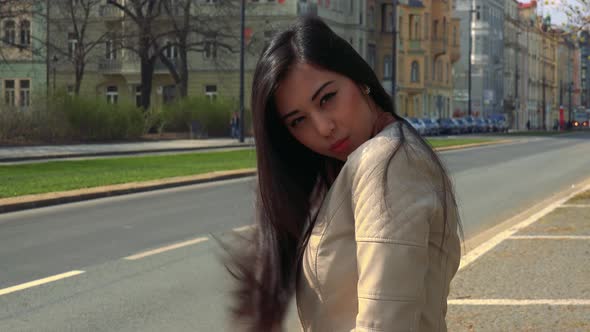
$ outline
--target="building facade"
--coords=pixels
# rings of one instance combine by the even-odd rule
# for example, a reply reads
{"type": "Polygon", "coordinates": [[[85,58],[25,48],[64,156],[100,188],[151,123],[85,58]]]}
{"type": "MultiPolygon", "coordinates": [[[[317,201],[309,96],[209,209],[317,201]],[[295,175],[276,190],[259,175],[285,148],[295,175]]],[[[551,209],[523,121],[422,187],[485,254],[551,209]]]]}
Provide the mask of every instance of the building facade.
{"type": "Polygon", "coordinates": [[[18,4],[11,4],[12,8],[1,8],[0,12],[14,14],[7,14],[0,21],[0,88],[1,104],[5,107],[11,107],[25,110],[31,106],[37,97],[41,98],[45,96],[48,82],[46,57],[44,44],[46,37],[46,22],[44,12],[44,2],[23,1],[18,4]]]}
{"type": "Polygon", "coordinates": [[[472,116],[488,116],[505,112],[504,111],[504,0],[457,0],[455,6],[455,14],[461,21],[461,60],[455,64],[455,106],[460,114],[468,114],[468,102],[466,97],[468,93],[468,79],[470,74],[472,79],[471,96],[472,116]],[[471,74],[469,70],[469,47],[470,39],[472,44],[471,61],[471,74]]]}
{"type": "MultiPolygon", "coordinates": [[[[370,37],[375,30],[375,0],[324,1],[274,0],[246,1],[245,56],[245,104],[249,105],[252,75],[255,65],[262,50],[274,34],[290,25],[298,15],[309,14],[321,17],[338,34],[347,41],[370,63],[376,63],[376,39],[370,37]]],[[[213,12],[217,5],[215,1],[201,0],[194,8],[194,16],[203,15],[213,17],[216,22],[226,22],[232,30],[231,35],[236,36],[225,40],[214,39],[210,40],[202,36],[192,36],[191,38],[202,38],[203,46],[201,50],[188,52],[189,79],[188,88],[188,96],[204,95],[214,98],[220,97],[237,99],[239,95],[239,52],[234,51],[239,49],[239,12],[233,10],[213,12]],[[221,43],[233,45],[233,52],[221,46],[221,43]]],[[[108,38],[91,50],[84,78],[79,94],[103,96],[109,102],[125,101],[139,103],[141,90],[139,86],[141,82],[139,60],[135,54],[124,48],[113,47],[117,42],[108,38]]],[[[98,36],[106,33],[113,36],[133,34],[134,23],[119,9],[107,4],[102,4],[94,9],[89,25],[94,33],[87,38],[95,40],[98,36]]],[[[152,104],[160,105],[174,99],[178,94],[174,79],[167,67],[162,62],[156,62],[153,79],[152,104]]],[[[66,54],[57,54],[58,60],[51,64],[56,68],[56,85],[69,91],[73,91],[75,75],[71,61],[66,54]]],[[[71,38],[71,24],[68,29],[68,20],[64,17],[59,24],[52,24],[55,32],[54,40],[61,45],[63,50],[67,50],[80,41],[71,38]]],[[[173,47],[165,54],[173,64],[179,62],[178,52],[173,47]]],[[[171,28],[164,18],[159,21],[156,32],[171,28]]],[[[55,17],[61,14],[53,12],[55,17]]]]}
{"type": "Polygon", "coordinates": [[[392,58],[396,60],[396,82],[397,86],[396,97],[396,106],[399,114],[408,117],[427,117],[431,118],[450,117],[452,112],[453,94],[452,64],[459,59],[459,20],[452,17],[452,2],[426,1],[409,1],[400,3],[397,9],[397,54],[393,58],[392,29],[392,6],[390,1],[377,1],[379,17],[378,28],[380,32],[377,43],[377,61],[376,72],[387,92],[391,91],[392,69],[392,58]]]}

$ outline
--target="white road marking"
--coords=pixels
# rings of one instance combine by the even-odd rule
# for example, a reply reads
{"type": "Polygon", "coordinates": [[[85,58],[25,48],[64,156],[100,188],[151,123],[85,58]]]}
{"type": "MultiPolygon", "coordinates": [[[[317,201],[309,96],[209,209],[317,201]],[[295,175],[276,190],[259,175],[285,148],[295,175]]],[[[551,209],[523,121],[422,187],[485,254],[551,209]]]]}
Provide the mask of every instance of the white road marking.
{"type": "Polygon", "coordinates": [[[551,212],[576,195],[589,189],[590,185],[586,185],[585,187],[579,189],[563,198],[556,201],[546,207],[513,227],[501,232],[487,241],[483,243],[463,256],[461,259],[459,270],[463,269],[502,242],[520,230],[530,225],[551,212]]]}
{"type": "Polygon", "coordinates": [[[590,208],[590,205],[588,204],[565,204],[560,207],[561,208],[590,208]]]}
{"type": "Polygon", "coordinates": [[[0,296],[30,288],[45,284],[59,280],[78,275],[86,272],[84,271],[74,270],[76,271],[72,271],[40,279],[6,288],[0,290],[0,296]]]}
{"type": "Polygon", "coordinates": [[[200,237],[198,238],[179,243],[143,252],[134,255],[128,256],[123,259],[127,260],[137,260],[146,257],[154,255],[179,248],[196,244],[204,242],[210,239],[207,237],[200,237]]]}
{"type": "Polygon", "coordinates": [[[543,299],[527,300],[505,299],[452,299],[448,301],[448,305],[463,305],[486,306],[515,306],[538,305],[561,306],[590,306],[590,299],[543,299]]]}
{"type": "Polygon", "coordinates": [[[254,228],[256,226],[252,225],[248,225],[244,226],[231,229],[236,232],[241,232],[248,231],[254,228]]]}
{"type": "Polygon", "coordinates": [[[590,240],[590,236],[559,236],[541,235],[543,236],[537,235],[529,235],[517,236],[513,235],[508,239],[521,240],[531,240],[535,239],[546,240],[590,240]]]}

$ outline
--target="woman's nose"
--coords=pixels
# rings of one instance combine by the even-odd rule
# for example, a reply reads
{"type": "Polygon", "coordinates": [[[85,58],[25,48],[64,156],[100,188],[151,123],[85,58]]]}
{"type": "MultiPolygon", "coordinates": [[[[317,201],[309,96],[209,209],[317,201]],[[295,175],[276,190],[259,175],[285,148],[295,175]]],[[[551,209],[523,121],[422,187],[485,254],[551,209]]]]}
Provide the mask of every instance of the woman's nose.
{"type": "Polygon", "coordinates": [[[331,136],[335,128],[335,124],[333,120],[328,116],[326,114],[318,113],[315,118],[315,123],[318,133],[322,136],[327,137],[331,136]]]}

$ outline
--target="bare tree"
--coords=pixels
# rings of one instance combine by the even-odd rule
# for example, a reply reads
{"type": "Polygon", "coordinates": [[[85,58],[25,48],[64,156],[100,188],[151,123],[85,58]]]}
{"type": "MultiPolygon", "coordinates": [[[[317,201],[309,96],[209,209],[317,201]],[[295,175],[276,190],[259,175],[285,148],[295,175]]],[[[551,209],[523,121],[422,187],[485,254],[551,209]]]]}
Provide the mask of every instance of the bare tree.
{"type": "Polygon", "coordinates": [[[233,21],[239,8],[234,0],[221,0],[212,5],[199,5],[198,0],[163,0],[163,7],[165,15],[170,23],[169,32],[167,32],[168,42],[164,46],[160,55],[160,59],[168,68],[179,89],[179,97],[186,97],[188,93],[189,70],[188,57],[189,53],[206,53],[215,58],[218,51],[224,50],[230,53],[236,53],[240,49],[236,47],[239,39],[232,26],[236,26],[233,21]],[[172,49],[178,53],[178,61],[171,61],[170,55],[172,49]]]}
{"type": "Polygon", "coordinates": [[[95,18],[101,5],[101,0],[59,0],[57,1],[52,1],[48,19],[50,28],[52,30],[48,44],[48,55],[51,61],[57,60],[60,58],[72,64],[74,71],[74,94],[79,95],[80,89],[84,76],[86,68],[97,46],[104,44],[109,34],[108,30],[96,33],[97,29],[93,29],[93,24],[101,23],[95,18]]]}
{"type": "Polygon", "coordinates": [[[162,34],[160,27],[162,15],[163,0],[128,0],[124,3],[120,3],[116,0],[108,0],[108,4],[117,8],[124,12],[125,16],[134,23],[135,31],[124,31],[122,37],[124,41],[121,47],[131,51],[135,53],[139,59],[140,63],[141,87],[141,106],[146,110],[150,107],[152,87],[152,79],[156,62],[160,57],[162,51],[161,40],[167,34],[165,30],[162,34]]]}

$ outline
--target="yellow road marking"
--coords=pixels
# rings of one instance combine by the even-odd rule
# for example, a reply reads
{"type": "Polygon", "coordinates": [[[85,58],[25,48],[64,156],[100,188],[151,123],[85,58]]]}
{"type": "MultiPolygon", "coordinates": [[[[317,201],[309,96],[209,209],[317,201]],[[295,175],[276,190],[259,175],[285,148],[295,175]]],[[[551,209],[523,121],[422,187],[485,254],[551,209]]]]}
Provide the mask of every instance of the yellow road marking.
{"type": "Polygon", "coordinates": [[[86,271],[80,271],[76,270],[40,279],[18,285],[2,289],[0,289],[0,296],[30,288],[45,284],[59,280],[74,276],[79,275],[86,271]]]}
{"type": "Polygon", "coordinates": [[[195,239],[159,248],[139,253],[134,255],[128,256],[123,259],[128,260],[137,260],[145,257],[154,255],[179,248],[196,244],[203,242],[208,241],[208,237],[201,237],[195,239]]]}

